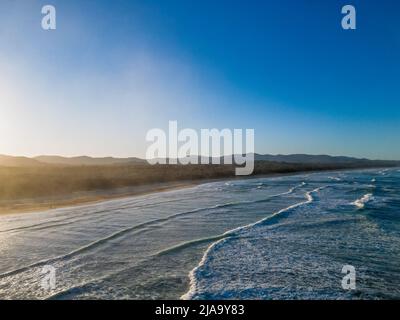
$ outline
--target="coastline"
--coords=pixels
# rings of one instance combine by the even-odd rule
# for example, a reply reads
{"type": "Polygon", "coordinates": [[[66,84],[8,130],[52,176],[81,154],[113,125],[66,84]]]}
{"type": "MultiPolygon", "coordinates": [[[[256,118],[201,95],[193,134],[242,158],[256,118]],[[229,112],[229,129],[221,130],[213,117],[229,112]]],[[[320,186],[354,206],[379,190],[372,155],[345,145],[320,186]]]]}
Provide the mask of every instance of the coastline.
{"type": "Polygon", "coordinates": [[[301,174],[305,172],[292,172],[288,173],[275,173],[246,176],[237,176],[214,178],[165,182],[152,183],[129,187],[120,188],[108,190],[101,190],[75,193],[58,197],[51,198],[29,199],[16,203],[11,201],[0,203],[0,216],[18,214],[25,214],[58,209],[88,205],[114,200],[146,195],[155,193],[179,190],[192,187],[211,182],[226,181],[238,179],[252,179],[256,178],[280,176],[301,174]]]}
{"type": "MultiPolygon", "coordinates": [[[[279,251],[271,250],[279,241],[263,240],[261,229],[277,223],[274,218],[282,214],[284,219],[291,217],[295,230],[304,230],[296,225],[302,225],[306,231],[305,242],[299,244],[297,251],[301,252],[310,234],[318,241],[320,237],[315,235],[314,220],[310,223],[308,213],[321,218],[321,236],[328,227],[335,235],[337,224],[330,221],[343,221],[342,204],[351,206],[347,212],[356,218],[346,219],[355,225],[359,223],[359,211],[351,202],[370,190],[369,184],[373,177],[379,183],[385,183],[385,176],[392,172],[363,170],[335,170],[318,173],[300,172],[263,177],[259,176],[219,180],[221,182],[206,182],[199,187],[130,198],[121,201],[115,200],[106,201],[99,204],[42,212],[34,214],[4,216],[2,227],[5,243],[12,242],[16,233],[21,238],[27,236],[30,241],[25,247],[11,246],[11,250],[22,254],[25,260],[12,261],[2,272],[6,275],[5,280],[11,284],[17,274],[22,283],[31,279],[32,269],[54,262],[65,276],[58,290],[49,296],[37,296],[37,290],[29,291],[29,286],[21,286],[21,291],[8,293],[10,297],[57,299],[78,299],[85,296],[94,299],[128,297],[126,290],[110,295],[110,290],[100,290],[118,283],[126,283],[126,279],[138,279],[130,282],[130,298],[182,299],[187,298],[203,299],[202,293],[207,292],[208,283],[225,283],[223,279],[216,277],[204,282],[204,273],[213,268],[213,256],[225,257],[222,261],[241,256],[238,252],[231,254],[236,246],[243,254],[252,253],[254,242],[246,242],[248,238],[261,240],[259,248],[271,245],[267,250],[273,258],[279,251]],[[344,191],[343,203],[334,203],[333,207],[338,209],[334,220],[320,214],[321,210],[331,210],[331,195],[336,199],[338,190],[344,191]],[[62,271],[73,269],[80,273],[85,266],[92,273],[83,281],[73,273],[62,271]],[[97,281],[109,275],[108,263],[116,263],[112,274],[117,277],[107,282],[97,281]],[[153,284],[158,284],[160,279],[174,279],[160,290],[153,284]],[[357,191],[349,195],[346,191],[353,186],[353,181],[360,181],[357,191]],[[314,200],[315,204],[298,212],[290,212],[314,200]],[[47,245],[53,238],[56,251],[48,252],[47,245]],[[90,268],[92,261],[100,261],[95,270],[90,268]],[[223,238],[227,243],[218,248],[218,242],[223,238]],[[304,225],[297,218],[305,213],[304,225]],[[118,270],[123,270],[126,276],[120,279],[118,270]],[[235,239],[241,239],[245,242],[238,246],[235,239]],[[317,194],[323,188],[328,189],[327,193],[317,194]],[[127,256],[122,268],[119,261],[127,256]],[[153,267],[151,276],[145,271],[153,267]],[[244,209],[252,214],[242,214],[244,209]],[[264,225],[263,221],[273,220],[264,225]],[[38,251],[32,249],[34,243],[38,251]],[[227,244],[229,249],[221,249],[227,244]],[[236,194],[231,198],[232,190],[236,194]]],[[[232,260],[242,273],[247,275],[246,262],[263,262],[264,253],[259,261],[254,253],[255,260],[247,259],[232,260]]],[[[276,228],[280,230],[278,235],[292,234],[285,228],[276,228]]],[[[326,244],[335,247],[328,235],[326,244]]],[[[343,235],[350,234],[343,227],[343,235]]],[[[216,298],[228,298],[222,294],[216,298]]],[[[20,256],[9,254],[11,258],[20,256]]],[[[296,236],[288,239],[300,239],[296,236]]],[[[314,251],[315,245],[309,249],[314,251]]]]}
{"type": "Polygon", "coordinates": [[[181,181],[177,182],[155,183],[138,186],[108,190],[102,190],[86,192],[75,193],[71,195],[67,195],[62,197],[43,199],[28,199],[22,202],[6,204],[0,204],[0,216],[15,214],[24,214],[63,208],[76,207],[84,205],[89,205],[107,201],[127,198],[161,192],[172,191],[192,187],[208,181],[181,181]]]}
{"type": "Polygon", "coordinates": [[[367,170],[373,168],[348,168],[346,169],[312,170],[276,173],[258,174],[247,176],[235,176],[215,178],[211,178],[152,183],[129,187],[81,192],[77,192],[67,195],[50,198],[42,198],[26,199],[17,203],[14,201],[0,202],[0,216],[19,214],[25,214],[64,208],[75,207],[94,204],[108,201],[146,195],[155,193],[173,191],[192,187],[211,182],[250,179],[295,175],[308,173],[325,172],[350,171],[359,170],[367,170]]]}

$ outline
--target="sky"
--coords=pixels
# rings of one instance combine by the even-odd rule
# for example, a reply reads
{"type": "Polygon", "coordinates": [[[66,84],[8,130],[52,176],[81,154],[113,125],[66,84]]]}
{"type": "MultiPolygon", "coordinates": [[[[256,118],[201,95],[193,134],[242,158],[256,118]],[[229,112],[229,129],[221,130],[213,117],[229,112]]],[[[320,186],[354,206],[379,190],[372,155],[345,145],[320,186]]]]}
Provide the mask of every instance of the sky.
{"type": "Polygon", "coordinates": [[[245,0],[160,0],[156,1],[88,0],[48,0],[44,1],[0,0],[0,154],[33,156],[45,154],[71,156],[81,155],[126,157],[133,156],[144,157],[148,143],[144,137],[151,128],[167,129],[169,120],[177,120],[179,129],[224,128],[255,129],[255,148],[258,153],[283,154],[298,153],[344,155],[377,159],[400,159],[400,79],[400,2],[396,0],[345,1],[299,0],[265,1],[245,0]],[[356,8],[357,30],[343,30],[341,26],[341,7],[350,3],[356,8]],[[41,27],[41,8],[48,3],[56,8],[57,29],[44,31],[41,27]]]}

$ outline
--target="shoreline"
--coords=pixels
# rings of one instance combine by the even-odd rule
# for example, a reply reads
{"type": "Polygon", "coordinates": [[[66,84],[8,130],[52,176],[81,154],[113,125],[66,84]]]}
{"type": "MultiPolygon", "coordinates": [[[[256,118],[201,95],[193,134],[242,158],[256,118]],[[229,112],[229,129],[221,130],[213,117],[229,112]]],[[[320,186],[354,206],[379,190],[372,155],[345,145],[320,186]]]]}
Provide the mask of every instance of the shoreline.
{"type": "Polygon", "coordinates": [[[0,203],[0,216],[26,214],[65,208],[72,208],[86,205],[90,205],[109,201],[162,192],[174,191],[197,186],[206,183],[222,181],[252,179],[304,174],[309,173],[327,172],[350,171],[376,169],[381,168],[352,168],[350,169],[341,169],[302,171],[282,173],[259,174],[248,176],[236,176],[216,178],[212,178],[193,180],[186,180],[145,184],[136,186],[120,188],[115,189],[80,192],[53,198],[31,199],[26,199],[15,204],[11,201],[0,203]]]}
{"type": "Polygon", "coordinates": [[[72,208],[86,205],[90,205],[109,201],[122,199],[162,192],[174,191],[197,186],[203,184],[214,182],[241,179],[249,179],[301,174],[305,172],[292,172],[290,173],[276,173],[245,176],[238,176],[189,180],[153,183],[136,186],[105,190],[100,190],[84,192],[80,192],[69,195],[62,196],[54,198],[38,199],[26,199],[22,202],[17,203],[5,204],[0,202],[0,216],[26,214],[65,208],[72,208]]]}
{"type": "Polygon", "coordinates": [[[51,199],[51,198],[41,200],[35,199],[27,199],[21,203],[5,205],[0,204],[0,216],[26,214],[65,208],[72,208],[86,205],[90,205],[109,201],[163,192],[178,190],[195,186],[203,183],[207,183],[207,181],[178,181],[176,182],[154,183],[137,186],[107,190],[101,190],[86,192],[75,193],[71,195],[67,195],[51,199]]]}

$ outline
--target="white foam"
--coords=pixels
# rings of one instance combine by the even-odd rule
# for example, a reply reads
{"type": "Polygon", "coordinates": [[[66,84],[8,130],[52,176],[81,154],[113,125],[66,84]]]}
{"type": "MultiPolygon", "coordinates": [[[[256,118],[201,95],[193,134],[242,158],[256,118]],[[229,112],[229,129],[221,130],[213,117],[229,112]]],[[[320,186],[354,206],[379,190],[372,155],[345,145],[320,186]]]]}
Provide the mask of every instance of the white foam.
{"type": "Polygon", "coordinates": [[[378,173],[382,175],[387,175],[387,172],[390,170],[388,169],[384,169],[378,172],[378,173]]]}
{"type": "Polygon", "coordinates": [[[367,203],[373,199],[373,194],[369,193],[360,198],[355,201],[351,203],[356,206],[360,209],[362,209],[364,208],[366,203],[367,203]]]}
{"type": "MultiPolygon", "coordinates": [[[[222,239],[218,240],[210,245],[205,252],[199,264],[189,273],[190,285],[188,292],[181,296],[181,299],[184,300],[192,299],[197,291],[197,284],[196,275],[197,271],[207,263],[208,257],[210,252],[215,248],[223,243],[232,234],[255,226],[261,224],[266,221],[283,213],[290,210],[310,203],[314,201],[312,194],[318,192],[327,187],[325,186],[323,187],[319,187],[305,194],[306,200],[295,204],[280,210],[276,212],[271,215],[256,222],[230,230],[221,235],[222,239]]],[[[301,184],[290,189],[286,192],[281,194],[290,194],[296,189],[307,184],[303,181],[301,184]]]]}

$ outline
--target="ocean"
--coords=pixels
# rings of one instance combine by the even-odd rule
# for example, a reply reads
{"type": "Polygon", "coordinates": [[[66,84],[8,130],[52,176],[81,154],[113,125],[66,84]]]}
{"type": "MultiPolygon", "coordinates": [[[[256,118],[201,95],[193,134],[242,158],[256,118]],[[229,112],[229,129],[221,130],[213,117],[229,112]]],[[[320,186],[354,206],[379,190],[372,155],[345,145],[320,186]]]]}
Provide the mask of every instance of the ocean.
{"type": "Polygon", "coordinates": [[[297,299],[400,299],[400,169],[394,168],[313,173],[213,182],[184,189],[109,201],[77,207],[58,209],[41,212],[0,216],[0,299],[297,299]],[[342,283],[347,274],[342,272],[343,266],[351,266],[354,270],[355,288],[344,288],[342,283]],[[46,286],[49,267],[52,271],[53,287],[46,286]]]}

